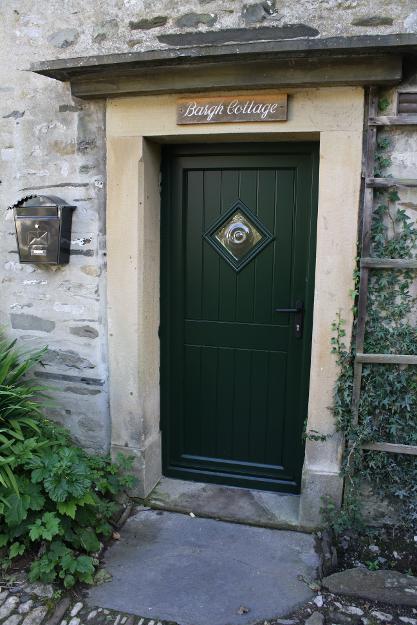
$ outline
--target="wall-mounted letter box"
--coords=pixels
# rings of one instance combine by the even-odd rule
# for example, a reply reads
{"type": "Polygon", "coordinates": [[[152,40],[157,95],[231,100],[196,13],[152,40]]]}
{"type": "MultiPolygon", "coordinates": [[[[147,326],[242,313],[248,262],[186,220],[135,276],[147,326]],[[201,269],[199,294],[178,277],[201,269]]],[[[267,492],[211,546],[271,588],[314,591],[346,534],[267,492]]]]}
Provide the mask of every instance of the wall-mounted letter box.
{"type": "Polygon", "coordinates": [[[75,208],[56,196],[34,196],[24,199],[13,206],[20,263],[45,264],[64,264],[69,262],[71,235],[72,212],[75,208]]]}

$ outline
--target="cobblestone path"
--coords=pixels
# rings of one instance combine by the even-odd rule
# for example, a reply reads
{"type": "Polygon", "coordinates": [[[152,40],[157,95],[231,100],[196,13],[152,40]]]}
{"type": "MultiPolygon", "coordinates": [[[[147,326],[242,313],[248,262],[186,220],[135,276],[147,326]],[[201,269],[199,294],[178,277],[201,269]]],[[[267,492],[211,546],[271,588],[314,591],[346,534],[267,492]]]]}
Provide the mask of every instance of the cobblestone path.
{"type": "MultiPolygon", "coordinates": [[[[52,586],[40,584],[26,584],[22,582],[11,588],[0,590],[0,625],[180,625],[170,621],[141,617],[118,611],[88,606],[78,598],[66,596],[56,602],[52,586]]],[[[417,625],[417,608],[401,606],[391,606],[336,596],[331,593],[321,593],[287,618],[275,618],[256,623],[259,625],[417,625]]]]}
{"type": "Polygon", "coordinates": [[[149,619],[99,607],[94,609],[86,606],[82,602],[66,597],[56,602],[52,586],[40,584],[32,584],[18,583],[15,587],[0,589],[0,625],[178,625],[172,622],[149,619]]]}

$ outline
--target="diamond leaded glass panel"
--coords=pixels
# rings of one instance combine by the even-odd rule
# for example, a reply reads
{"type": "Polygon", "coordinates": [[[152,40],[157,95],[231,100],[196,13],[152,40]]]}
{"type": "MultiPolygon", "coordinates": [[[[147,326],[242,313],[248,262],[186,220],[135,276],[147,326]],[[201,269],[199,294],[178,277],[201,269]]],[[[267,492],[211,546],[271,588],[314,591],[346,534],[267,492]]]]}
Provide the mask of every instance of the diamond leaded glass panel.
{"type": "Polygon", "coordinates": [[[236,201],[227,213],[219,218],[204,235],[205,239],[209,242],[232,267],[238,271],[254,258],[273,238],[271,234],[268,230],[250,209],[240,200],[236,201]]]}
{"type": "Polygon", "coordinates": [[[242,212],[238,210],[230,217],[228,221],[217,230],[214,235],[221,245],[232,255],[235,260],[240,260],[262,239],[262,235],[250,221],[246,217],[242,212]]]}

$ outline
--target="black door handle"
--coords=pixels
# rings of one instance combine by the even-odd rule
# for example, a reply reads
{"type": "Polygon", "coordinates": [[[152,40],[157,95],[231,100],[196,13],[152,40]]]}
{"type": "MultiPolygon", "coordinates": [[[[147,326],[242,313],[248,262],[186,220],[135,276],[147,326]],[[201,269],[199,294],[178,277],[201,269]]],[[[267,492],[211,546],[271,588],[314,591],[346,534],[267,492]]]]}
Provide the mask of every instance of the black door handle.
{"type": "Polygon", "coordinates": [[[303,334],[304,316],[305,309],[303,301],[299,300],[295,303],[295,308],[279,308],[275,309],[275,312],[282,313],[294,313],[294,334],[296,338],[302,338],[303,334]]]}

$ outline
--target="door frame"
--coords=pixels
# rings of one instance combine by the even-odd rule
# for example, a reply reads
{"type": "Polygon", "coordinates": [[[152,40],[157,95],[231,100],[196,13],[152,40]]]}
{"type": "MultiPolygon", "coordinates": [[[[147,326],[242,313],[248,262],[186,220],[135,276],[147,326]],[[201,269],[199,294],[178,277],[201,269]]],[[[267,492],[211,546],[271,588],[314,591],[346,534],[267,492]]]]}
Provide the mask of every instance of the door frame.
{"type": "MultiPolygon", "coordinates": [[[[173,337],[173,321],[177,308],[177,285],[173,283],[173,276],[170,267],[173,250],[171,213],[172,195],[175,191],[173,181],[176,157],[237,156],[279,154],[283,151],[288,154],[308,153],[311,157],[312,180],[310,205],[312,210],[309,222],[310,231],[307,270],[307,286],[305,292],[306,309],[305,320],[305,337],[302,348],[301,362],[303,395],[297,413],[303,412],[307,421],[314,300],[317,213],[318,209],[319,142],[254,142],[249,143],[183,144],[171,144],[162,148],[161,159],[161,306],[160,314],[161,370],[160,388],[161,398],[162,466],[164,475],[196,481],[196,477],[188,478],[188,470],[170,466],[170,454],[173,396],[172,372],[174,365],[171,352],[173,337]]],[[[281,482],[259,478],[259,488],[266,490],[270,481],[270,491],[281,492],[299,492],[305,447],[302,437],[303,422],[296,425],[299,431],[300,445],[295,440],[293,451],[298,457],[300,473],[295,476],[298,484],[298,488],[290,482],[281,482]]],[[[222,474],[217,470],[201,470],[194,470],[202,475],[198,481],[219,483],[217,478],[222,474]]],[[[245,476],[230,478],[226,476],[221,483],[245,487],[245,476]]],[[[183,178],[177,202],[184,207],[183,178]]],[[[179,286],[182,294],[182,279],[179,286]]]]}
{"type": "Polygon", "coordinates": [[[326,436],[324,440],[307,440],[297,523],[293,527],[308,529],[320,526],[322,497],[329,497],[337,503],[342,495],[343,481],[340,476],[342,443],[330,408],[339,371],[335,357],[331,352],[332,324],[338,313],[346,320],[346,344],[349,344],[353,317],[350,292],[354,287],[353,271],[355,266],[359,210],[364,112],[364,93],[361,87],[324,87],[287,90],[289,94],[288,120],[284,122],[215,124],[178,126],[176,122],[177,93],[109,99],[106,104],[107,183],[106,222],[108,344],[102,360],[109,363],[109,397],[111,421],[111,449],[113,456],[121,452],[134,457],[134,471],[138,479],[134,492],[138,497],[146,497],[161,478],[162,473],[160,428],[159,351],[160,270],[159,265],[160,228],[160,146],[169,143],[320,140],[319,191],[313,328],[308,419],[308,428],[326,436]]]}

